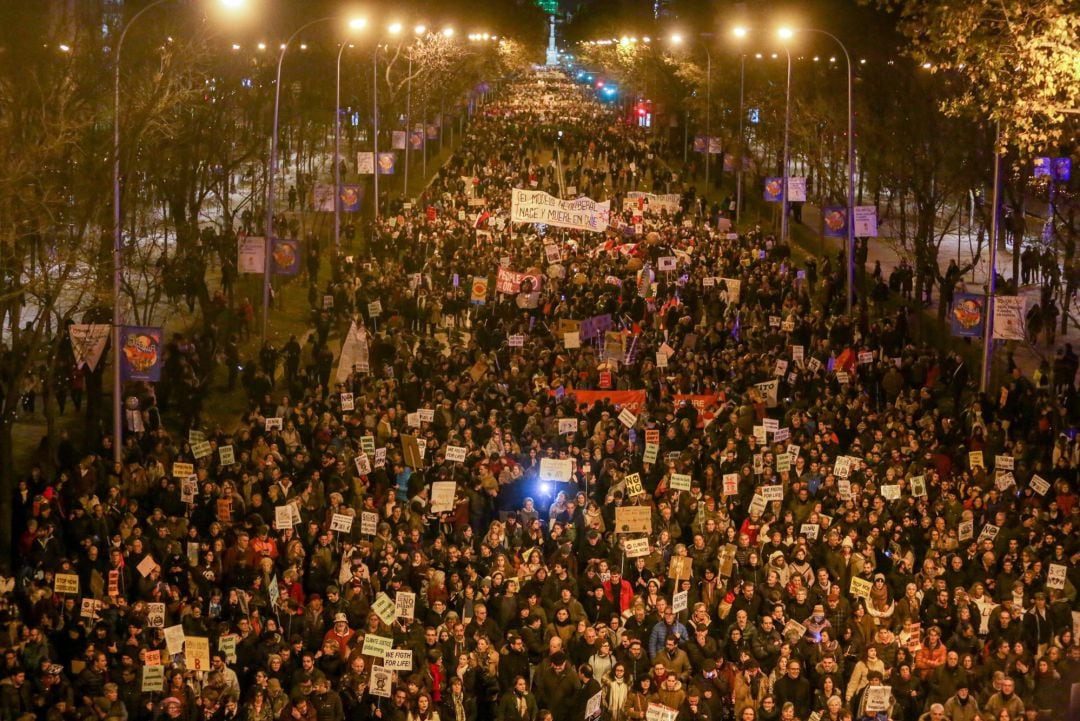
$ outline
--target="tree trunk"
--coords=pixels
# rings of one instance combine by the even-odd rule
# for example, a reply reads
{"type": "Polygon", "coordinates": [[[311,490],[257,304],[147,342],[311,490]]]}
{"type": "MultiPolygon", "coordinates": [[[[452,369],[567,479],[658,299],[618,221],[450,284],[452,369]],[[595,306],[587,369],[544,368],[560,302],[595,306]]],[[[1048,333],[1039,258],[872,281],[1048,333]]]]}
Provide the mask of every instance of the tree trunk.
{"type": "MultiPolygon", "coordinates": [[[[14,409],[0,409],[0,421],[0,559],[7,563],[9,570],[13,573],[18,570],[13,566],[13,499],[16,482],[16,472],[14,462],[14,443],[13,439],[14,409]]],[[[10,397],[5,400],[5,405],[15,405],[19,399],[10,397]]]]}

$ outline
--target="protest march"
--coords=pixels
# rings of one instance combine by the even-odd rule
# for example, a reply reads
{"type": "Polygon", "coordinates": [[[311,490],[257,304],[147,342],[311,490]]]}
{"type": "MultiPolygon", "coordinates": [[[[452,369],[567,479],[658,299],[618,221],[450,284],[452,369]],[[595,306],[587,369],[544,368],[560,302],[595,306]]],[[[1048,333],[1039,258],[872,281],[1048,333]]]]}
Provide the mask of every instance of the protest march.
{"type": "Polygon", "coordinates": [[[18,555],[0,590],[6,628],[0,721],[369,721],[722,721],[974,721],[1061,718],[1080,675],[1076,560],[1080,552],[1076,372],[1051,384],[1013,365],[1003,383],[982,394],[962,355],[916,339],[908,307],[879,303],[849,317],[842,259],[805,254],[761,227],[733,227],[728,204],[705,200],[649,136],[558,71],[543,70],[510,81],[467,125],[463,142],[418,198],[397,198],[311,289],[307,332],[229,369],[248,399],[240,418],[216,417],[214,388],[190,382],[202,373],[196,340],[161,338],[161,380],[140,385],[138,420],[127,425],[120,465],[106,448],[62,444],[58,472],[21,467],[15,520],[18,555]],[[184,407],[182,431],[159,422],[158,407],[184,407]]]}

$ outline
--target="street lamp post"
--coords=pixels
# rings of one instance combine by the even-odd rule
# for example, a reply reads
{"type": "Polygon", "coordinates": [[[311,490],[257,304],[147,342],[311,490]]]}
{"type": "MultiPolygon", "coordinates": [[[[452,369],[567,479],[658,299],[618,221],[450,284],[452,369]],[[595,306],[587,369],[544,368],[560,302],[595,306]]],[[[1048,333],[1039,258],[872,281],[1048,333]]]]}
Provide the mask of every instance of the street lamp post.
{"type": "Polygon", "coordinates": [[[800,28],[799,31],[816,33],[827,36],[839,45],[845,57],[847,74],[847,103],[848,107],[847,130],[847,154],[848,174],[846,226],[847,230],[847,246],[846,250],[847,270],[847,302],[846,306],[848,315],[852,315],[855,278],[854,227],[855,163],[854,134],[853,75],[853,68],[848,50],[842,41],[832,33],[820,29],[800,28]]]}
{"type": "Polygon", "coordinates": [[[788,235],[789,186],[788,170],[789,162],[789,150],[791,83],[792,69],[790,51],[784,47],[787,60],[785,100],[785,114],[781,187],[782,197],[781,242],[786,242],[788,235]]]}
{"type": "Polygon", "coordinates": [[[737,227],[740,223],[741,215],[743,184],[743,159],[745,155],[744,141],[744,84],[745,54],[740,54],[740,81],[739,104],[739,133],[738,156],[736,160],[736,177],[737,183],[735,221],[737,227]]]}
{"type": "Polygon", "coordinates": [[[379,163],[378,136],[378,66],[377,62],[379,49],[379,44],[376,42],[373,54],[373,165],[374,175],[373,179],[374,199],[374,219],[377,221],[379,214],[379,174],[380,170],[379,163]]]}
{"type": "MultiPolygon", "coordinates": [[[[123,411],[122,404],[122,371],[120,359],[121,325],[121,290],[123,269],[122,220],[121,216],[120,103],[121,56],[124,41],[130,28],[147,12],[163,4],[169,0],[155,0],[141,9],[124,25],[117,43],[114,64],[113,172],[113,315],[112,343],[114,359],[113,394],[113,447],[114,462],[122,462],[123,411]]],[[[228,8],[236,8],[243,4],[243,0],[221,0],[221,4],[228,8]]]]}
{"type": "Polygon", "coordinates": [[[279,120],[282,68],[286,52],[290,44],[305,30],[313,25],[334,19],[328,16],[312,20],[298,28],[281,47],[276,72],[274,110],[267,184],[267,200],[265,212],[263,294],[263,312],[261,332],[261,340],[264,345],[267,339],[272,267],[273,217],[275,198],[275,179],[277,167],[277,144],[279,120]]]}
{"type": "MultiPolygon", "coordinates": [[[[340,151],[341,84],[341,63],[343,52],[350,45],[346,42],[342,42],[337,58],[336,69],[335,133],[334,140],[334,168],[335,186],[334,209],[334,233],[335,251],[340,253],[340,215],[341,187],[340,166],[341,162],[340,151]]],[[[354,30],[360,30],[366,26],[366,18],[355,18],[349,21],[349,27],[354,30]]]]}
{"type": "Polygon", "coordinates": [[[992,192],[991,225],[989,251],[989,269],[987,287],[987,297],[984,306],[984,333],[982,355],[982,365],[980,377],[980,391],[985,392],[988,386],[991,370],[995,294],[996,290],[996,262],[999,227],[1001,155],[999,149],[1000,137],[1000,121],[995,127],[993,187],[992,192]]]}

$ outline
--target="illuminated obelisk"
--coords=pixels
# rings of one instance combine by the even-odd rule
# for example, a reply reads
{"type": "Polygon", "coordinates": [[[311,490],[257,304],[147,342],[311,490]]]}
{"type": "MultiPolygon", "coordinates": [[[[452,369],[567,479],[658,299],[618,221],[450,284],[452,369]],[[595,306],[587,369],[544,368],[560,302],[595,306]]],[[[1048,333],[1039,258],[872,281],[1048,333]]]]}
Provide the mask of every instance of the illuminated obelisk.
{"type": "Polygon", "coordinates": [[[546,66],[555,66],[559,64],[559,52],[556,46],[555,27],[555,18],[553,15],[549,17],[549,43],[546,55],[546,66]]]}

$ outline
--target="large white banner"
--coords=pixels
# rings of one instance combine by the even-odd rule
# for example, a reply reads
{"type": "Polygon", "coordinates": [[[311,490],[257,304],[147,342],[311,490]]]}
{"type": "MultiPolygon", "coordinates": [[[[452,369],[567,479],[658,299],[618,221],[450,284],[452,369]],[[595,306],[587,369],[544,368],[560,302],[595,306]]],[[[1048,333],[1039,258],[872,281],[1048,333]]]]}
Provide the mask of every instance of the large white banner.
{"type": "Polygon", "coordinates": [[[69,330],[69,335],[77,368],[87,365],[91,371],[95,371],[111,332],[111,326],[107,324],[73,324],[69,330]]]}
{"type": "Polygon", "coordinates": [[[629,191],[626,195],[627,200],[637,203],[643,199],[643,211],[656,212],[666,211],[670,214],[678,212],[680,208],[681,195],[677,194],[659,194],[661,195],[638,191],[629,191]]]}
{"type": "Polygon", "coordinates": [[[603,232],[607,229],[609,214],[609,202],[598,203],[588,198],[581,198],[574,200],[561,200],[545,192],[521,189],[513,189],[512,198],[511,223],[539,223],[551,226],[598,232],[603,232]]]}
{"type": "Polygon", "coordinates": [[[995,296],[993,302],[993,338],[1003,340],[1025,340],[1025,305],[1023,296],[995,296]]]}
{"type": "Polygon", "coordinates": [[[348,334],[342,344],[342,350],[337,371],[335,378],[338,383],[345,383],[354,371],[354,367],[361,372],[369,372],[369,349],[367,331],[353,322],[350,327],[348,334]]]}

